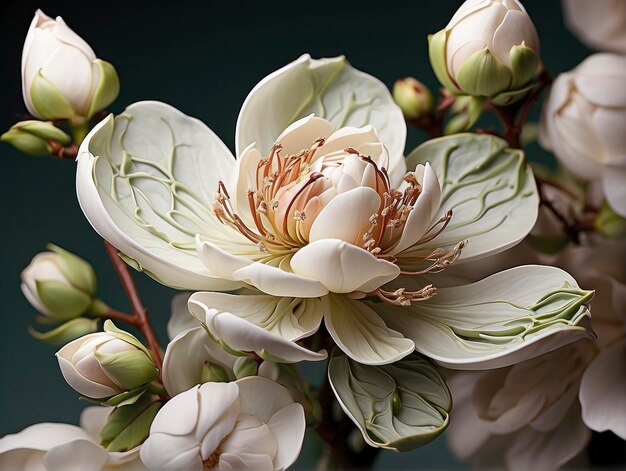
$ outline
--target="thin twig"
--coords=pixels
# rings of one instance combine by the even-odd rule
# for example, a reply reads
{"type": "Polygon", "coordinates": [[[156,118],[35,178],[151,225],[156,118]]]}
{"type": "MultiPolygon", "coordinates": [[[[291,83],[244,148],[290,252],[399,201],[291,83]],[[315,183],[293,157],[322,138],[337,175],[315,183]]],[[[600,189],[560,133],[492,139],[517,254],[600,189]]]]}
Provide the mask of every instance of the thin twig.
{"type": "Polygon", "coordinates": [[[110,318],[111,319],[116,320],[135,326],[137,325],[135,316],[130,314],[125,313],[113,309],[109,309],[109,310],[99,315],[98,317],[110,318]]]}
{"type": "Polygon", "coordinates": [[[51,154],[56,157],[62,160],[72,160],[76,159],[78,152],[78,146],[74,143],[73,143],[66,147],[56,141],[50,140],[49,139],[48,143],[51,149],[51,154]]]}
{"type": "Polygon", "coordinates": [[[162,354],[155,334],[150,322],[147,311],[144,307],[139,296],[137,288],[127,265],[118,255],[118,250],[108,242],[104,241],[105,248],[124,289],[133,310],[134,324],[143,334],[153,355],[156,366],[161,372],[162,368],[162,354]]]}

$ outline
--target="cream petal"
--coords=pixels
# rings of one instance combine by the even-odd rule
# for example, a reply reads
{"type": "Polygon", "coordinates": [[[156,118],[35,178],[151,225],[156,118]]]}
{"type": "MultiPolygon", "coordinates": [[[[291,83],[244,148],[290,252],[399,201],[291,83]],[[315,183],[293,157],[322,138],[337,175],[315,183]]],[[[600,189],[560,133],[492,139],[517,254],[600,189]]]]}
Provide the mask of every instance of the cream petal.
{"type": "Polygon", "coordinates": [[[106,398],[121,392],[106,385],[97,383],[86,378],[78,372],[75,366],[67,359],[61,355],[61,350],[56,354],[62,374],[64,378],[69,385],[78,392],[83,395],[90,398],[106,398]]]}
{"type": "Polygon", "coordinates": [[[108,454],[104,448],[90,440],[76,440],[53,448],[46,453],[43,458],[43,463],[47,470],[57,470],[61,469],[69,471],[101,471],[108,459],[108,454]]]}
{"type": "MultiPolygon", "coordinates": [[[[252,415],[246,414],[242,414],[238,417],[234,428],[230,434],[220,445],[220,449],[222,453],[235,455],[240,457],[244,455],[251,455],[266,456],[269,460],[272,464],[278,450],[279,445],[271,430],[268,426],[252,415]]],[[[266,469],[271,470],[275,468],[272,466],[266,469]]]]}
{"type": "MultiPolygon", "coordinates": [[[[611,157],[626,156],[626,139],[624,139],[624,130],[626,130],[626,109],[608,108],[596,108],[591,116],[591,123],[604,149],[606,157],[610,161],[611,157]]],[[[626,82],[626,76],[623,81],[626,82]]]]}
{"type": "Polygon", "coordinates": [[[626,389],[626,340],[622,340],[603,351],[597,356],[584,373],[579,395],[582,408],[582,416],[585,424],[593,430],[601,432],[610,430],[626,441],[626,397],[624,393],[626,389]]]}
{"type": "Polygon", "coordinates": [[[82,428],[73,425],[58,423],[39,423],[28,427],[17,433],[5,435],[0,441],[0,455],[4,454],[13,450],[24,449],[47,451],[57,446],[77,440],[89,440],[89,436],[82,428]]]}
{"type": "Polygon", "coordinates": [[[198,423],[195,433],[196,439],[201,440],[200,453],[203,459],[207,459],[220,445],[225,438],[233,431],[241,410],[241,403],[238,396],[239,392],[236,383],[216,383],[210,382],[201,385],[198,391],[200,403],[200,413],[198,419],[198,423]]]}
{"type": "MultiPolygon", "coordinates": [[[[434,217],[439,210],[441,199],[441,188],[437,176],[428,161],[423,169],[422,188],[422,192],[418,197],[416,202],[408,217],[401,235],[400,239],[396,245],[388,254],[395,255],[412,246],[419,241],[430,227],[434,217]]],[[[419,168],[424,166],[418,165],[416,172],[419,168]]]]}
{"type": "Polygon", "coordinates": [[[270,457],[264,454],[241,453],[237,454],[229,453],[224,453],[220,455],[219,462],[219,469],[226,471],[240,471],[244,470],[257,471],[269,471],[273,469],[273,463],[270,457]]]}
{"type": "Polygon", "coordinates": [[[140,452],[141,461],[148,469],[165,470],[201,470],[203,465],[199,450],[199,445],[193,436],[174,436],[163,433],[151,433],[147,440],[143,443],[140,452]]]}
{"type": "Polygon", "coordinates": [[[586,44],[596,49],[615,51],[626,55],[626,4],[620,0],[608,0],[592,2],[585,0],[563,0],[562,4],[567,27],[579,37],[586,44]]]}
{"type": "Polygon", "coordinates": [[[309,237],[310,243],[324,239],[339,239],[352,244],[362,245],[363,241],[357,239],[368,230],[371,224],[368,219],[379,211],[381,200],[377,192],[372,188],[360,186],[345,192],[341,192],[326,205],[320,212],[312,225],[309,237]]]}
{"type": "MultiPolygon", "coordinates": [[[[167,402],[166,406],[162,407],[159,411],[152,424],[150,430],[150,435],[159,433],[163,434],[185,436],[195,430],[198,420],[198,415],[200,410],[198,392],[199,386],[196,386],[175,396],[167,402]]],[[[223,396],[219,396],[220,402],[216,402],[216,411],[218,408],[217,404],[223,405],[227,408],[234,401],[233,394],[236,399],[237,391],[236,387],[225,388],[223,396]]]]}
{"type": "Polygon", "coordinates": [[[168,338],[171,340],[182,332],[200,325],[199,321],[193,316],[192,316],[187,307],[189,298],[192,293],[181,293],[173,296],[171,303],[171,315],[167,325],[167,330],[168,338]]]}
{"type": "Polygon", "coordinates": [[[300,453],[303,443],[306,426],[306,421],[303,406],[297,403],[293,403],[286,406],[274,413],[267,423],[279,444],[277,453],[274,459],[274,469],[285,469],[291,466],[297,459],[300,453]]]}
{"type": "Polygon", "coordinates": [[[284,387],[266,378],[255,376],[251,376],[239,380],[236,382],[239,387],[239,391],[241,403],[241,413],[253,415],[265,423],[271,422],[273,416],[294,402],[288,390],[284,387]]]}
{"type": "Polygon", "coordinates": [[[180,289],[234,289],[242,284],[215,279],[198,258],[193,248],[195,233],[205,232],[215,238],[239,243],[242,237],[234,231],[224,232],[225,227],[214,218],[211,207],[218,180],[224,180],[233,172],[235,161],[228,149],[211,130],[198,120],[189,117],[174,108],[160,102],[140,102],[130,106],[119,116],[106,118],[91,131],[81,145],[78,156],[77,193],[82,210],[96,231],[126,255],[137,262],[137,266],[162,283],[180,289]],[[172,220],[184,225],[187,232],[179,230],[172,220]]]}
{"type": "Polygon", "coordinates": [[[105,425],[108,418],[114,407],[90,406],[92,407],[87,407],[82,410],[80,416],[80,426],[88,435],[93,441],[98,442],[100,438],[99,434],[103,426],[105,425]]]}
{"type": "Polygon", "coordinates": [[[626,180],[626,156],[616,159],[606,166],[602,181],[605,194],[608,201],[614,210],[623,217],[626,217],[626,187],[624,183],[626,180]]]}
{"type": "Polygon", "coordinates": [[[257,188],[257,166],[259,162],[263,157],[260,151],[255,147],[256,143],[251,143],[237,158],[236,166],[231,180],[231,184],[228,188],[232,203],[238,214],[247,225],[254,227],[254,223],[251,216],[248,198],[248,191],[257,188]]]}
{"type": "Polygon", "coordinates": [[[602,53],[597,53],[590,56],[578,65],[574,70],[576,87],[591,103],[608,108],[615,107],[622,107],[626,106],[626,90],[624,90],[623,84],[626,79],[626,57],[618,54],[602,53]]]}
{"type": "Polygon", "coordinates": [[[406,137],[406,125],[401,111],[394,102],[387,87],[377,79],[350,66],[344,57],[313,59],[307,54],[266,77],[257,84],[245,100],[238,117],[235,142],[238,154],[252,142],[257,142],[259,150],[263,153],[268,152],[279,134],[297,119],[308,116],[313,113],[320,118],[327,118],[335,129],[346,126],[360,127],[368,125],[374,126],[382,143],[388,148],[390,161],[388,169],[392,182],[400,182],[405,170],[403,154],[406,137]]]}
{"type": "Polygon", "coordinates": [[[213,336],[222,341],[232,349],[247,352],[255,352],[263,357],[269,354],[273,360],[291,363],[302,361],[317,361],[325,359],[327,355],[324,350],[316,353],[253,324],[248,321],[228,312],[220,312],[192,299],[190,303],[190,309],[199,317],[204,312],[206,326],[213,336]]]}
{"type": "Polygon", "coordinates": [[[310,148],[313,143],[320,138],[327,138],[333,132],[333,126],[329,121],[311,114],[292,123],[277,137],[275,142],[283,148],[280,151],[281,155],[286,156],[295,154],[304,149],[310,148]]]}
{"type": "MultiPolygon", "coordinates": [[[[306,299],[279,297],[262,294],[232,294],[208,292],[197,292],[192,295],[192,300],[215,309],[220,312],[229,312],[288,340],[295,341],[310,335],[317,331],[323,317],[323,306],[321,300],[314,298],[307,298],[306,299]]],[[[204,321],[204,311],[200,320],[204,321]]]]}
{"type": "Polygon", "coordinates": [[[351,358],[360,363],[371,365],[377,365],[393,363],[414,351],[415,345],[412,340],[405,338],[398,332],[389,328],[376,312],[363,302],[351,299],[347,296],[329,295],[329,308],[325,315],[325,324],[329,333],[339,347],[351,358]]]}
{"type": "Polygon", "coordinates": [[[497,28],[493,36],[492,49],[495,55],[501,63],[511,69],[510,49],[514,46],[524,44],[539,55],[539,40],[537,32],[530,18],[526,12],[512,10],[508,10],[501,23],[497,28]]]}
{"type": "Polygon", "coordinates": [[[354,291],[360,291],[369,292],[394,279],[400,274],[400,269],[395,265],[385,260],[379,259],[366,250],[337,239],[323,239],[309,244],[302,248],[292,257],[291,266],[295,273],[318,281],[332,293],[350,293],[354,291]]]}
{"type": "MultiPolygon", "coordinates": [[[[170,395],[175,395],[187,390],[200,382],[202,371],[206,361],[224,367],[227,372],[231,371],[231,379],[235,379],[232,371],[237,357],[225,352],[223,348],[209,336],[202,326],[197,327],[181,332],[167,345],[163,361],[162,376],[164,386],[170,395]]],[[[195,321],[199,326],[199,322],[195,317],[191,316],[195,321]]]]}

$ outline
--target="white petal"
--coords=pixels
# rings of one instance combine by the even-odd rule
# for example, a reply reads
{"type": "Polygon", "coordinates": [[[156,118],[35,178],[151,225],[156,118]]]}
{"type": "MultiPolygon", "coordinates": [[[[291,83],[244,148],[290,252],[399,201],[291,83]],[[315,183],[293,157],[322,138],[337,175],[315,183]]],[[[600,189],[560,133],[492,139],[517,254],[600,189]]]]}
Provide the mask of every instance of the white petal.
{"type": "Polygon", "coordinates": [[[231,372],[231,379],[235,379],[232,370],[236,357],[224,351],[222,347],[209,337],[203,327],[199,326],[179,333],[167,346],[164,356],[162,374],[163,384],[170,395],[175,395],[189,389],[200,382],[202,372],[205,362],[219,365],[231,372]]]}
{"type": "Polygon", "coordinates": [[[278,445],[278,451],[274,461],[274,469],[286,469],[295,462],[299,455],[302,447],[306,426],[305,416],[303,407],[297,403],[292,403],[275,412],[267,423],[276,438],[278,445]]]}
{"type": "MultiPolygon", "coordinates": [[[[235,427],[228,437],[220,444],[220,449],[222,453],[231,454],[241,457],[243,455],[251,455],[264,456],[269,458],[269,463],[272,463],[278,449],[279,445],[271,430],[268,426],[252,415],[246,414],[241,414],[237,419],[235,427]]],[[[271,465],[269,471],[275,468],[271,465]]]]}
{"type": "MultiPolygon", "coordinates": [[[[307,298],[303,299],[279,297],[260,294],[243,295],[207,292],[199,292],[192,296],[193,300],[210,307],[220,312],[229,312],[288,340],[295,341],[308,336],[317,331],[323,316],[323,309],[322,302],[316,298],[307,298]]],[[[200,321],[204,321],[204,313],[200,321]]]]}
{"type": "Polygon", "coordinates": [[[410,213],[405,224],[401,237],[397,244],[388,254],[394,255],[408,248],[417,243],[431,226],[434,217],[438,212],[441,200],[441,188],[437,176],[429,163],[427,162],[423,171],[422,188],[422,192],[418,197],[416,203],[410,213]]]}
{"type": "MultiPolygon", "coordinates": [[[[114,119],[111,115],[96,126],[83,141],[79,150],[77,176],[77,193],[82,210],[96,231],[153,277],[164,284],[180,289],[233,289],[240,284],[215,279],[197,257],[194,248],[194,237],[197,232],[223,238],[224,226],[215,220],[211,208],[218,180],[225,180],[233,170],[235,162],[228,149],[211,130],[198,120],[189,117],[174,108],[159,102],[140,102],[128,107],[125,112],[114,119]],[[173,224],[172,220],[185,227],[185,233],[173,224]]],[[[238,240],[238,234],[231,234],[230,239],[238,240]]]]}
{"type": "Polygon", "coordinates": [[[370,292],[400,275],[400,269],[392,263],[377,258],[366,250],[337,239],[322,239],[304,246],[292,257],[291,266],[295,273],[311,279],[316,279],[331,292],[338,293],[350,293],[354,291],[370,292]]]}
{"type": "Polygon", "coordinates": [[[610,430],[626,441],[626,396],[624,392],[626,388],[626,341],[623,340],[601,352],[594,360],[585,372],[580,390],[580,400],[582,407],[582,415],[586,425],[596,431],[602,432],[610,430]]]}
{"type": "Polygon", "coordinates": [[[80,416],[80,427],[91,437],[93,441],[98,442],[100,438],[99,433],[106,423],[109,416],[113,409],[112,407],[93,406],[87,407],[82,410],[80,416]]]}
{"type": "Polygon", "coordinates": [[[590,56],[578,65],[574,71],[576,76],[575,81],[577,89],[592,103],[609,108],[614,107],[622,107],[626,106],[626,91],[624,90],[623,83],[626,78],[626,57],[617,54],[603,53],[598,53],[590,56]]]}
{"type": "Polygon", "coordinates": [[[256,142],[262,153],[268,152],[279,133],[296,120],[314,113],[317,117],[329,119],[335,129],[345,126],[361,127],[370,124],[375,127],[381,141],[389,150],[390,162],[388,170],[394,184],[400,181],[405,171],[403,154],[406,136],[406,125],[400,109],[396,106],[386,86],[376,78],[352,68],[343,57],[315,60],[306,54],[295,61],[267,76],[250,92],[241,109],[237,124],[236,145],[238,154],[252,142],[256,142]]]}
{"type": "Polygon", "coordinates": [[[589,320],[590,314],[585,302],[589,302],[590,292],[580,291],[573,277],[560,269],[546,266],[531,265],[516,267],[496,274],[475,283],[459,286],[439,289],[435,296],[406,308],[400,308],[383,303],[373,306],[389,326],[398,330],[414,341],[417,350],[449,368],[474,370],[498,368],[521,362],[584,338],[593,338],[589,320]],[[542,328],[537,329],[537,314],[543,314],[542,328]],[[535,304],[552,293],[551,302],[535,304]],[[568,290],[575,294],[567,295],[568,290]]]}
{"type": "Polygon", "coordinates": [[[245,470],[256,471],[268,471],[273,469],[273,463],[268,455],[263,454],[243,453],[236,454],[230,453],[224,453],[220,455],[219,462],[219,469],[226,471],[241,471],[245,470]]]}
{"type": "Polygon", "coordinates": [[[223,440],[232,432],[241,411],[241,402],[239,396],[239,389],[235,383],[216,383],[211,382],[201,385],[198,391],[200,403],[200,411],[197,427],[195,431],[196,438],[201,440],[200,452],[203,459],[207,459],[218,447],[223,440]]]}
{"type": "Polygon", "coordinates": [[[626,185],[623,184],[626,180],[626,156],[614,162],[612,162],[606,166],[603,177],[603,186],[606,197],[614,211],[623,217],[626,217],[626,185]]]}
{"type": "MultiPolygon", "coordinates": [[[[198,393],[199,385],[194,387],[175,396],[167,402],[166,406],[162,407],[159,411],[152,424],[150,430],[150,434],[162,433],[163,434],[184,436],[192,432],[196,427],[200,410],[198,393]]],[[[237,390],[230,391],[230,389],[226,391],[220,405],[227,407],[234,401],[233,396],[236,398],[237,390]]],[[[218,405],[215,410],[219,409],[218,405]]]]}
{"type": "Polygon", "coordinates": [[[69,471],[101,471],[108,458],[108,454],[104,448],[90,440],[77,440],[63,444],[53,448],[46,453],[43,459],[43,463],[46,468],[50,470],[56,470],[61,469],[69,471]]]}
{"type": "Polygon", "coordinates": [[[286,407],[294,403],[293,399],[286,388],[268,379],[254,376],[250,376],[239,380],[236,382],[239,387],[239,391],[241,403],[241,413],[253,415],[259,419],[264,423],[269,423],[274,415],[286,407]]]}
{"type": "Polygon", "coordinates": [[[333,132],[333,125],[325,119],[313,115],[309,115],[290,124],[274,141],[282,147],[280,152],[282,156],[286,156],[296,154],[300,151],[311,147],[314,142],[320,138],[326,138],[333,132]]]}
{"type": "Polygon", "coordinates": [[[244,282],[254,286],[265,293],[276,296],[317,297],[325,295],[328,291],[322,284],[315,280],[308,278],[259,262],[254,262],[245,257],[232,255],[223,250],[216,245],[209,242],[202,242],[198,241],[198,253],[204,264],[221,277],[244,282]]]}
{"type": "Polygon", "coordinates": [[[317,361],[325,359],[327,355],[324,350],[318,353],[313,352],[295,343],[270,332],[228,312],[220,312],[205,305],[199,301],[192,299],[190,303],[190,308],[198,318],[204,313],[206,326],[213,336],[223,341],[232,349],[247,352],[253,351],[262,356],[270,355],[274,359],[289,363],[304,361],[317,361]]]}
{"type": "Polygon", "coordinates": [[[167,325],[167,330],[168,338],[171,340],[181,332],[199,326],[198,320],[192,316],[187,307],[188,300],[191,293],[181,293],[173,296],[171,304],[171,315],[167,325]]]}
{"type": "Polygon", "coordinates": [[[562,3],[567,27],[579,37],[586,44],[596,49],[613,51],[626,54],[626,4],[620,0],[610,0],[591,2],[584,0],[563,0],[562,3]]]}
{"type": "Polygon", "coordinates": [[[143,443],[140,452],[141,461],[148,469],[165,470],[202,470],[202,460],[199,450],[200,446],[193,436],[174,436],[163,433],[151,433],[147,440],[143,443]]]}
{"type": "Polygon", "coordinates": [[[328,331],[339,347],[352,359],[362,364],[376,365],[393,363],[414,351],[415,345],[412,340],[405,338],[398,332],[387,327],[385,323],[376,312],[361,301],[353,300],[346,296],[335,295],[329,296],[330,308],[325,315],[325,323],[328,331]]]}
{"type": "Polygon", "coordinates": [[[0,440],[0,454],[4,454],[13,450],[24,449],[46,451],[63,444],[77,440],[89,440],[89,435],[81,428],[73,425],[57,423],[39,423],[28,427],[18,433],[6,435],[0,440]]]}
{"type": "Polygon", "coordinates": [[[345,192],[341,192],[336,196],[320,211],[312,225],[308,241],[313,242],[323,239],[339,239],[352,244],[362,245],[364,241],[358,239],[368,230],[371,224],[369,220],[374,214],[378,213],[381,203],[380,197],[374,189],[367,187],[360,186],[345,192]]]}

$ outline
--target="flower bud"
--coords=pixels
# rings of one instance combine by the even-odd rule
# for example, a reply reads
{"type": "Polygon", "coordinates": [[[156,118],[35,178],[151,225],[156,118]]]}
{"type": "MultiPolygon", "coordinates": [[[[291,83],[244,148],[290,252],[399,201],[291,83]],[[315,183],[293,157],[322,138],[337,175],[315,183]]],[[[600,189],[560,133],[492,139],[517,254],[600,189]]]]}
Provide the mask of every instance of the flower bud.
{"type": "Polygon", "coordinates": [[[58,351],[56,355],[63,375],[68,384],[78,392],[87,397],[97,399],[103,399],[140,388],[157,378],[158,372],[151,355],[147,349],[133,336],[116,328],[111,321],[107,320],[104,325],[105,332],[90,334],[70,342],[58,351]]]}
{"type": "Polygon", "coordinates": [[[396,81],[393,88],[393,97],[407,119],[418,119],[431,112],[434,104],[434,100],[431,92],[426,86],[414,78],[408,77],[396,81]]]}
{"type": "Polygon", "coordinates": [[[48,247],[52,252],[44,252],[36,255],[31,262],[21,273],[21,288],[23,293],[32,306],[39,312],[52,320],[61,321],[77,317],[85,313],[89,308],[94,300],[97,290],[97,282],[95,273],[90,264],[81,258],[50,243],[48,247]]]}
{"type": "Polygon", "coordinates": [[[234,365],[233,370],[237,379],[241,379],[245,377],[257,375],[258,371],[258,363],[253,359],[249,357],[242,357],[237,358],[234,365]]]}
{"type": "Polygon", "coordinates": [[[97,58],[89,45],[65,24],[61,17],[53,19],[44,14],[41,10],[37,10],[30,26],[24,45],[22,59],[22,77],[23,95],[26,106],[31,114],[42,119],[64,119],[89,118],[107,106],[116,98],[119,91],[119,81],[116,71],[112,65],[97,58]]]}
{"type": "Polygon", "coordinates": [[[444,29],[429,37],[429,56],[435,73],[442,84],[453,93],[483,97],[487,97],[497,105],[505,105],[520,99],[527,91],[530,80],[534,77],[540,62],[539,55],[539,40],[534,25],[519,0],[485,0],[481,1],[467,0],[459,9],[444,29]]]}
{"type": "Polygon", "coordinates": [[[72,141],[71,137],[60,129],[50,122],[45,122],[34,120],[29,120],[16,123],[5,133],[0,136],[0,141],[6,142],[10,144],[20,151],[29,155],[46,155],[50,154],[52,149],[48,141],[56,141],[63,145],[69,145],[72,141]]]}

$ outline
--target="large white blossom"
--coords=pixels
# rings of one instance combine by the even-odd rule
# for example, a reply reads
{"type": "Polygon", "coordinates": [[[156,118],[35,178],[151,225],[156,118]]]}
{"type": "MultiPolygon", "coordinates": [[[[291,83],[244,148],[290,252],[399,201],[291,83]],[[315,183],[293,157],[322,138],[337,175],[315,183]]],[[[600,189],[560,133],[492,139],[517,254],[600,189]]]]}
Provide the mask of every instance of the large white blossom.
{"type": "Polygon", "coordinates": [[[616,52],[622,54],[626,53],[626,2],[619,0],[561,0],[564,12],[566,25],[574,33],[586,44],[599,50],[616,52]]]}
{"type": "Polygon", "coordinates": [[[30,426],[18,433],[4,436],[0,441],[0,468],[4,470],[43,471],[69,470],[84,471],[105,471],[109,470],[128,471],[142,471],[146,469],[139,459],[139,446],[126,452],[107,452],[99,443],[99,434],[112,408],[106,407],[88,407],[83,410],[80,420],[80,427],[61,423],[41,423],[30,426]]]}
{"type": "Polygon", "coordinates": [[[448,365],[470,368],[504,366],[587,335],[585,303],[591,295],[578,289],[575,281],[563,272],[542,267],[524,267],[525,284],[515,283],[521,272],[497,275],[472,288],[449,288],[437,292],[437,273],[452,263],[475,259],[510,248],[525,236],[536,220],[538,200],[534,181],[521,152],[507,149],[504,141],[490,136],[460,135],[427,142],[404,160],[406,129],[402,114],[382,82],[353,68],[342,58],[315,60],[306,55],[263,79],[252,91],[241,109],[236,132],[237,160],[215,134],[202,123],[163,103],[137,102],[117,117],[111,115],[92,130],[81,146],[78,159],[77,190],[81,207],[94,228],[121,251],[126,261],[164,284],[180,289],[201,290],[189,299],[190,310],[204,323],[212,336],[238,350],[253,351],[277,361],[312,360],[315,354],[294,343],[317,332],[322,321],[338,346],[357,362],[374,365],[394,362],[417,349],[448,365]],[[549,315],[537,328],[533,320],[536,310],[554,313],[567,308],[567,317],[549,315]],[[481,305],[500,307],[498,318],[485,316],[481,305]],[[511,321],[526,327],[513,332],[506,325],[511,321]],[[556,294],[565,287],[573,287],[564,298],[556,294]],[[476,340],[485,335],[495,340],[489,343],[476,340]],[[548,295],[549,305],[537,301],[548,295]]]}
{"type": "Polygon", "coordinates": [[[267,379],[258,377],[249,377],[232,383],[207,383],[195,386],[177,395],[165,404],[153,421],[148,438],[141,448],[141,459],[149,469],[184,469],[188,470],[219,469],[282,470],[292,465],[300,453],[306,425],[303,407],[294,402],[285,388],[267,379]]]}
{"type": "Polygon", "coordinates": [[[626,176],[626,141],[624,137],[626,130],[626,93],[623,85],[626,80],[626,57],[615,54],[599,53],[590,56],[571,71],[560,74],[555,80],[549,95],[544,104],[540,126],[540,142],[544,148],[552,150],[561,163],[578,177],[587,181],[600,181],[607,199],[614,210],[622,216],[626,216],[626,194],[624,183],[626,176]]]}

